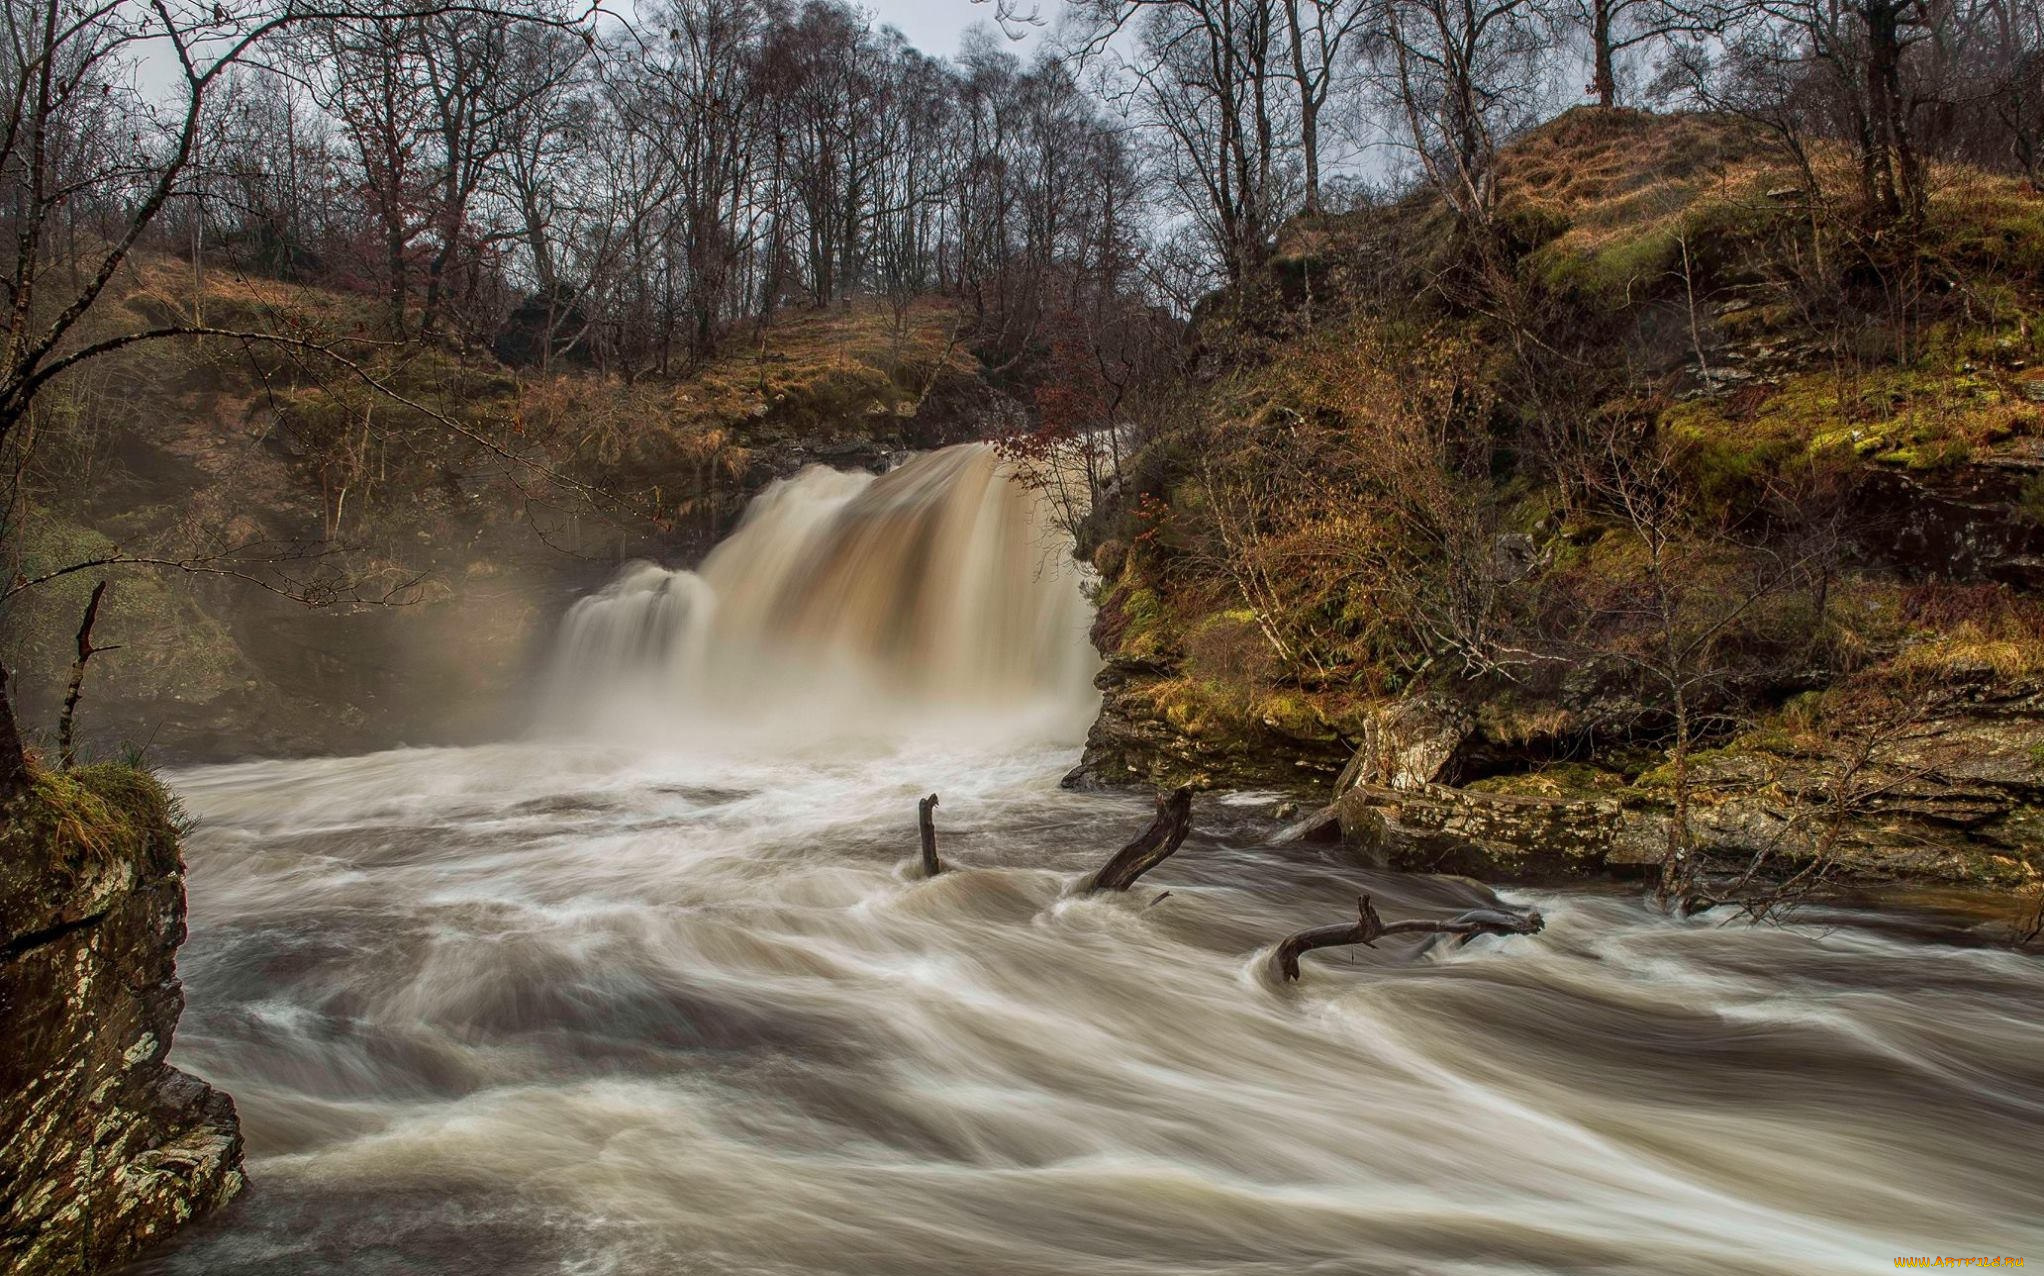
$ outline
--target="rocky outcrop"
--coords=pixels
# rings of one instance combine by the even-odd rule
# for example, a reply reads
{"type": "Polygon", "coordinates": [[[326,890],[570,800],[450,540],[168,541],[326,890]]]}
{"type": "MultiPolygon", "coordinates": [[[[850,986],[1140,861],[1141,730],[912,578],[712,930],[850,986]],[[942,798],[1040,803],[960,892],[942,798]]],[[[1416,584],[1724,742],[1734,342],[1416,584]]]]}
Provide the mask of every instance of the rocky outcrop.
{"type": "Polygon", "coordinates": [[[1358,784],[1341,795],[1331,809],[1342,841],[1375,866],[1406,871],[1457,873],[1498,881],[1538,881],[1582,876],[1603,871],[1616,848],[1627,845],[1627,822],[1620,802],[1608,799],[1580,800],[1530,795],[1482,793],[1431,784],[1403,789],[1358,784]]]}
{"type": "MultiPolygon", "coordinates": [[[[1983,671],[1976,686],[1885,741],[1841,789],[1844,762],[1838,753],[1785,748],[1763,734],[1700,753],[1692,760],[1690,836],[1698,853],[1731,870],[1762,854],[1791,865],[1822,851],[1837,878],[1861,883],[1922,882],[1974,887],[2012,887],[2030,883],[2044,868],[2044,686],[2000,681],[1983,671]]],[[[1670,810],[1664,772],[1598,792],[1564,793],[1524,791],[1553,788],[1540,773],[1492,778],[1471,789],[1430,782],[1393,785],[1366,764],[1356,769],[1365,776],[1300,832],[1339,838],[1370,861],[1388,868],[1469,874],[1493,881],[1538,881],[1603,874],[1632,875],[1657,864],[1668,845],[1670,810]]]]}
{"type": "Polygon", "coordinates": [[[497,358],[507,366],[517,368],[539,367],[555,359],[586,367],[594,364],[593,352],[583,339],[590,328],[590,321],[571,287],[558,284],[527,295],[505,320],[493,340],[492,349],[497,358]]]}
{"type": "Polygon", "coordinates": [[[1370,711],[1365,718],[1362,744],[1336,781],[1337,796],[1359,785],[1406,791],[1422,789],[1432,784],[1453,782],[1459,759],[1475,727],[1471,717],[1456,704],[1432,696],[1393,701],[1370,711]]]}
{"type": "MultiPolygon", "coordinates": [[[[1755,732],[1692,756],[1690,839],[1714,866],[1735,870],[1763,852],[1789,866],[1821,847],[1836,880],[1867,884],[1905,882],[2002,889],[2024,886],[2044,873],[2044,683],[1983,669],[1950,669],[1939,680],[1941,703],[1885,742],[1853,781],[1849,810],[1837,817],[1829,804],[1841,757],[1755,732]]],[[[1381,703],[1360,714],[1360,741],[1332,788],[1333,801],[1292,824],[1279,839],[1341,843],[1362,863],[1389,869],[1467,874],[1495,882],[1539,882],[1598,876],[1639,876],[1652,871],[1669,845],[1670,795],[1665,767],[1634,776],[1577,765],[1497,767],[1508,755],[1453,701],[1428,696],[1381,703]],[[1463,786],[1473,769],[1492,773],[1463,786]]],[[[1328,793],[1327,749],[1319,742],[1211,731],[1192,736],[1154,709],[1150,690],[1169,668],[1114,657],[1100,678],[1105,700],[1074,781],[1281,788],[1304,795],[1328,793]]]]}
{"type": "Polygon", "coordinates": [[[230,1098],[164,1062],[184,1001],[174,962],[186,926],[177,821],[167,794],[148,776],[125,768],[96,767],[42,779],[10,813],[0,844],[0,1045],[0,1276],[63,1276],[112,1269],[235,1195],[243,1185],[240,1133],[230,1098]]]}
{"type": "MultiPolygon", "coordinates": [[[[1228,787],[1268,787],[1304,795],[1342,793],[1359,784],[1402,790],[1458,781],[1468,766],[1477,728],[1467,710],[1442,697],[1422,697],[1385,701],[1327,721],[1311,713],[1287,719],[1267,713],[1233,721],[1184,722],[1160,705],[1159,688],[1178,675],[1169,662],[1131,657],[1111,650],[1095,682],[1102,693],[1102,708],[1089,733],[1082,760],[1068,778],[1068,784],[1228,787]]],[[[1111,637],[1095,628],[1095,645],[1111,649],[1111,637]]]]}
{"type": "MultiPolygon", "coordinates": [[[[1940,703],[1884,740],[1849,786],[1845,809],[1832,830],[1831,790],[1842,769],[1839,755],[1782,749],[1765,736],[1748,737],[1700,755],[1693,770],[1698,802],[1692,829],[1704,852],[1738,860],[1780,845],[1823,838],[1844,873],[1859,880],[1940,882],[1984,886],[2024,884],[2044,870],[2044,682],[2031,678],[2005,679],[1984,668],[1950,670],[1943,676],[1940,703]]],[[[1665,838],[1666,810],[1650,806],[1632,818],[1650,848],[1665,838]]]]}
{"type": "Polygon", "coordinates": [[[1866,513],[1854,523],[1853,538],[1864,552],[1910,577],[1921,579],[1994,582],[2029,591],[2044,589],[2044,521],[2026,507],[2025,498],[2044,478],[2044,439],[2014,439],[1967,463],[1940,470],[1919,471],[1890,467],[1870,467],[1860,481],[1858,506],[1866,513]]]}
{"type": "MultiPolygon", "coordinates": [[[[1168,666],[1154,661],[1111,653],[1094,682],[1102,693],[1102,707],[1090,729],[1080,763],[1064,778],[1067,787],[1144,785],[1168,789],[1187,783],[1201,787],[1268,787],[1305,794],[1323,791],[1353,754],[1333,727],[1265,719],[1220,729],[1179,721],[1157,702],[1156,689],[1172,673],[1168,666]]],[[[1096,625],[1095,644],[1103,644],[1096,625]]]]}

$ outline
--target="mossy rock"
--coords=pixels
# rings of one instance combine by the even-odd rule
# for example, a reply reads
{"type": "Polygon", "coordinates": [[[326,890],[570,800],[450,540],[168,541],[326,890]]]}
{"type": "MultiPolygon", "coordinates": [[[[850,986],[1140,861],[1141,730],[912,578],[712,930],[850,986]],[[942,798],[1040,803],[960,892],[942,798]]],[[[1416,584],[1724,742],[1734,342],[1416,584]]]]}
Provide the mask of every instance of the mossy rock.
{"type": "Polygon", "coordinates": [[[183,820],[170,793],[148,772],[123,764],[96,764],[65,771],[36,770],[29,792],[16,799],[0,833],[0,935],[9,940],[94,917],[144,875],[175,871],[183,820]]]}

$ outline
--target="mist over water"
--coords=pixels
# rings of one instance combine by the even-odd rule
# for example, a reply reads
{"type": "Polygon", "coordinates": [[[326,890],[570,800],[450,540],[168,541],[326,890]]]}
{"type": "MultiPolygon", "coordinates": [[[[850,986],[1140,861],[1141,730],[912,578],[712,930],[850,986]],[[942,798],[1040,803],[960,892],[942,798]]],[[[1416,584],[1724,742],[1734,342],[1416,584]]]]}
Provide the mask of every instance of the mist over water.
{"type": "Polygon", "coordinates": [[[926,730],[937,722],[975,723],[1007,739],[1076,739],[1098,703],[1089,681],[1099,662],[1086,637],[1090,616],[1067,540],[1055,527],[1046,501],[1020,484],[988,445],[962,445],[919,456],[880,478],[813,468],[772,485],[751,503],[739,527],[693,571],[670,571],[645,562],[628,565],[607,588],[577,604],[564,621],[546,692],[545,725],[602,738],[668,738],[701,730],[800,736],[926,730]]]}
{"type": "Polygon", "coordinates": [[[1761,931],[1664,918],[1615,891],[1504,892],[1547,913],[1545,933],[1420,952],[1416,938],[1309,956],[1301,984],[1268,981],[1269,945],[1291,929],[1345,918],[1368,890],[1386,917],[1469,907],[1491,896],[1463,880],[1370,874],[1328,849],[1270,845],[1269,795],[1201,796],[1186,848],[1126,897],[1077,899],[1070,887],[1150,817],[1143,797],[1060,792],[1090,700],[1077,585],[1028,564],[1047,525],[983,450],[939,453],[877,480],[811,473],[774,490],[696,575],[636,567],[566,621],[543,733],[513,745],[209,768],[172,777],[193,814],[186,1014],[174,1058],[234,1093],[249,1137],[252,1194],[143,1270],[158,1273],[620,1273],[1052,1274],[1877,1271],[1902,1254],[2044,1254],[2044,975],[2032,958],[1911,941],[1867,914],[1809,914],[1807,924],[1761,931]],[[915,878],[915,799],[934,790],[948,874],[915,878]]]}

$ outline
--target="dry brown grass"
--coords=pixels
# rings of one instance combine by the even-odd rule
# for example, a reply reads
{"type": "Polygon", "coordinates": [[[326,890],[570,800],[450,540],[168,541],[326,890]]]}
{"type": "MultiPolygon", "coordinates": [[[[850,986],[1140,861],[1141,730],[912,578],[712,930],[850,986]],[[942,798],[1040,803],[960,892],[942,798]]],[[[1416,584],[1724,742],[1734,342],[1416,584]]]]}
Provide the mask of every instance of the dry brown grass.
{"type": "Polygon", "coordinates": [[[1704,196],[1760,198],[1781,173],[1779,161],[1755,128],[1727,118],[1691,114],[1663,116],[1628,110],[1601,111],[1579,107],[1511,145],[1501,164],[1500,193],[1506,206],[1533,207],[1568,218],[1569,229],[1555,246],[1576,253],[1592,252],[1617,238],[1637,238],[1673,223],[1704,196]]]}
{"type": "Polygon", "coordinates": [[[1904,589],[1898,602],[1897,621],[1913,638],[1892,663],[1897,674],[1940,677],[1986,671],[2005,681],[2044,674],[2044,602],[2016,593],[2004,586],[1928,583],[1904,589]]]}
{"type": "Polygon", "coordinates": [[[176,322],[239,330],[283,333],[315,340],[374,336],[382,317],[377,300],[364,295],[246,274],[232,268],[214,267],[195,270],[190,262],[154,254],[137,254],[131,261],[111,300],[118,311],[110,320],[158,324],[176,322]]]}
{"type": "Polygon", "coordinates": [[[864,418],[907,415],[943,373],[972,374],[975,363],[959,341],[959,315],[955,304],[923,298],[900,313],[872,299],[820,311],[784,311],[757,341],[747,330],[733,333],[725,354],[674,386],[673,405],[679,418],[700,425],[769,421],[798,429],[845,430],[864,418]]]}

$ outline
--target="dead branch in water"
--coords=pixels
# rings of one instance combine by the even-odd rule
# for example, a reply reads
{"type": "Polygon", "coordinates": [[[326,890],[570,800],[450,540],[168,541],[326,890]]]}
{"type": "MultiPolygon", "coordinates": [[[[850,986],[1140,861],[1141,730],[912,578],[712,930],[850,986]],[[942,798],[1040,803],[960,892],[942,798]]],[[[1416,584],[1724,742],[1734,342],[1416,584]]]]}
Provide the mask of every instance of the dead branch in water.
{"type": "Polygon", "coordinates": [[[1176,852],[1189,832],[1192,791],[1190,787],[1181,787],[1158,799],[1156,817],[1143,833],[1120,850],[1099,870],[1085,888],[1087,893],[1105,890],[1126,890],[1142,876],[1176,852]]]}
{"type": "Polygon", "coordinates": [[[938,855],[933,810],[938,804],[938,796],[934,793],[918,801],[918,819],[920,836],[922,869],[925,877],[935,877],[943,871],[944,867],[938,855]]]}
{"type": "Polygon", "coordinates": [[[59,723],[59,753],[62,767],[68,770],[75,765],[74,721],[76,710],[82,696],[82,687],[88,663],[93,654],[118,648],[94,646],[91,635],[108,582],[102,579],[93,589],[76,636],[76,658],[73,664],[59,723]]]}
{"type": "Polygon", "coordinates": [[[1518,914],[1486,909],[1471,910],[1450,919],[1407,919],[1385,924],[1377,913],[1369,895],[1359,896],[1358,921],[1295,932],[1279,944],[1273,959],[1278,972],[1286,981],[1300,978],[1299,956],[1308,951],[1327,947],[1359,944],[1373,947],[1375,940],[1385,935],[1415,933],[1447,934],[1467,937],[1482,934],[1534,934],[1544,929],[1544,920],[1538,911],[1518,914]]]}

